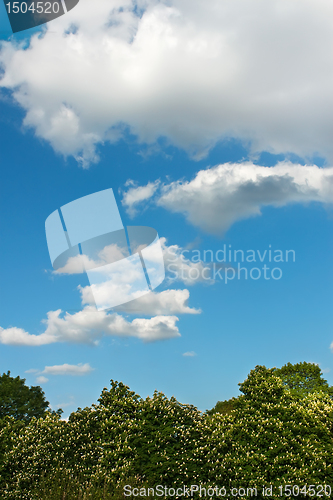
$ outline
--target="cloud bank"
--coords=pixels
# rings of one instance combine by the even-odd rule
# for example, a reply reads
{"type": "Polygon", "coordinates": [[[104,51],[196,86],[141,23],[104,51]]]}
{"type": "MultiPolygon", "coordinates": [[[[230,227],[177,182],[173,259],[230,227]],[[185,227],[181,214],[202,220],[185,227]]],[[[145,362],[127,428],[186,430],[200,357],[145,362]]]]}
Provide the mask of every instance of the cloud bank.
{"type": "Polygon", "coordinates": [[[317,154],[333,159],[332,126],[333,32],[332,27],[333,5],[330,0],[221,0],[138,0],[135,6],[131,0],[98,0],[98,8],[89,0],[81,0],[78,6],[65,16],[53,21],[44,36],[33,36],[28,50],[14,42],[2,43],[0,62],[3,72],[1,87],[12,90],[14,99],[25,111],[24,125],[33,128],[37,136],[49,142],[56,152],[66,156],[72,155],[85,167],[98,160],[98,145],[107,141],[115,142],[129,130],[142,143],[153,144],[162,136],[169,143],[186,150],[196,158],[203,157],[216,142],[227,137],[233,137],[252,142],[252,152],[266,150],[276,153],[292,152],[303,157],[317,154]]]}

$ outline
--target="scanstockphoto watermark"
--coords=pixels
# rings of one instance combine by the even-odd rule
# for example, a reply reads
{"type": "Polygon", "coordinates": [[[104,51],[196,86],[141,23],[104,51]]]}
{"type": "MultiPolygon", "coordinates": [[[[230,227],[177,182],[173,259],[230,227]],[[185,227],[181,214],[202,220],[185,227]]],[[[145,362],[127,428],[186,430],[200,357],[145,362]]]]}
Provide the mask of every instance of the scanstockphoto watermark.
{"type": "MultiPolygon", "coordinates": [[[[124,497],[150,497],[179,498],[183,497],[188,498],[198,497],[203,498],[207,497],[209,498],[216,497],[220,498],[229,497],[257,497],[258,493],[258,489],[256,487],[248,488],[227,488],[223,486],[205,486],[197,485],[174,487],[159,485],[155,487],[148,487],[134,488],[129,485],[124,485],[124,497]]],[[[267,488],[263,487],[261,492],[265,495],[267,488]]]]}
{"type": "Polygon", "coordinates": [[[256,281],[262,279],[267,281],[271,280],[278,281],[283,277],[283,266],[296,262],[296,252],[292,249],[281,250],[272,248],[271,244],[265,250],[246,249],[235,249],[230,245],[224,244],[222,248],[215,250],[207,249],[203,250],[195,249],[189,250],[175,251],[172,247],[169,249],[168,260],[166,267],[171,280],[204,281],[213,281],[220,280],[227,284],[231,281],[238,280],[251,280],[256,281]]]}
{"type": "Polygon", "coordinates": [[[270,484],[266,485],[247,487],[234,487],[197,485],[174,487],[159,485],[155,487],[143,487],[139,488],[128,485],[124,485],[124,497],[153,497],[175,498],[211,498],[215,497],[220,498],[250,498],[259,496],[261,498],[284,498],[288,497],[293,498],[300,496],[332,498],[332,486],[325,484],[318,485],[296,484],[274,485],[270,484]]]}

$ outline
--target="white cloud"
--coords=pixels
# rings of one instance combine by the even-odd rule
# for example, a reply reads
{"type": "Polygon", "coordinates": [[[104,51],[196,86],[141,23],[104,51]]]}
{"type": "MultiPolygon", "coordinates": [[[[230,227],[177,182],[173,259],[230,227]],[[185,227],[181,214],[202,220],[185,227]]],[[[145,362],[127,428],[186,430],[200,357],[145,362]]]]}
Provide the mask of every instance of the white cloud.
{"type": "Polygon", "coordinates": [[[127,128],[142,142],[153,144],[161,135],[169,142],[201,157],[221,138],[234,137],[253,141],[253,151],[292,152],[302,156],[318,153],[329,158],[333,157],[331,109],[333,102],[332,86],[333,66],[333,32],[331,24],[333,5],[330,0],[211,0],[207,3],[200,0],[150,0],[138,2],[145,11],[140,16],[134,15],[131,0],[98,0],[98,10],[90,0],[80,0],[78,6],[65,16],[53,21],[44,37],[34,36],[28,51],[14,42],[4,42],[0,57],[4,74],[0,85],[13,90],[14,98],[26,112],[24,123],[35,130],[37,136],[47,140],[62,155],[74,155],[85,167],[98,160],[96,146],[106,141],[117,141],[127,128]]]}
{"type": "Polygon", "coordinates": [[[99,267],[87,273],[91,284],[90,287],[80,288],[83,304],[90,304],[93,296],[98,309],[109,309],[117,305],[122,304],[140,297],[149,292],[147,281],[144,274],[141,261],[139,255],[135,254],[128,258],[106,266],[99,267]]]}
{"type": "Polygon", "coordinates": [[[166,314],[170,315],[179,314],[200,314],[201,310],[188,307],[188,301],[190,295],[188,289],[180,290],[175,290],[171,289],[160,292],[152,292],[140,298],[117,307],[113,310],[124,312],[129,314],[156,315],[161,315],[166,314]]]}
{"type": "Polygon", "coordinates": [[[137,318],[130,322],[120,315],[116,313],[112,313],[108,314],[104,311],[98,311],[92,307],[86,307],[81,311],[72,315],[65,313],[64,317],[61,317],[62,310],[52,311],[47,314],[47,320],[42,320],[46,325],[46,331],[38,335],[31,334],[21,329],[16,328],[0,329],[0,343],[8,345],[14,345],[37,346],[63,342],[82,344],[98,344],[99,340],[104,336],[135,337],[147,342],[173,338],[181,336],[176,325],[178,318],[175,316],[159,315],[149,319],[141,318],[137,318]]]}
{"type": "Polygon", "coordinates": [[[79,274],[83,273],[88,269],[93,269],[97,263],[91,259],[86,255],[77,255],[68,259],[64,266],[53,271],[54,274],[79,274]]]}
{"type": "Polygon", "coordinates": [[[50,380],[49,379],[43,376],[38,376],[36,380],[37,382],[43,384],[41,383],[46,383],[50,380]]]}
{"type": "Polygon", "coordinates": [[[89,363],[83,364],[81,363],[77,365],[72,365],[68,364],[49,366],[45,366],[44,370],[31,369],[26,371],[25,373],[33,374],[32,373],[36,374],[36,381],[39,383],[46,383],[50,380],[43,375],[59,375],[82,376],[87,375],[91,373],[94,369],[90,365],[89,363]]]}
{"type": "Polygon", "coordinates": [[[67,364],[50,366],[46,366],[42,373],[50,375],[62,375],[79,376],[83,376],[89,374],[94,370],[89,363],[84,364],[73,365],[67,364]]]}
{"type": "Polygon", "coordinates": [[[278,163],[275,167],[264,167],[248,162],[237,164],[228,163],[215,166],[198,172],[192,181],[177,181],[161,186],[159,193],[155,197],[155,203],[171,211],[184,214],[189,222],[207,232],[215,234],[222,234],[239,220],[261,215],[261,208],[268,206],[279,207],[294,203],[304,203],[317,202],[328,204],[333,203],[333,168],[320,168],[315,165],[304,165],[294,164],[286,161],[278,163]]]}
{"type": "Polygon", "coordinates": [[[131,217],[133,217],[137,214],[138,206],[143,202],[148,200],[153,197],[159,185],[159,181],[154,181],[156,182],[151,182],[144,186],[134,186],[129,188],[124,194],[122,201],[123,205],[126,209],[127,214],[131,217]]]}
{"type": "MultiPolygon", "coordinates": [[[[131,314],[152,315],[197,314],[202,311],[188,307],[189,290],[166,290],[162,292],[145,292],[139,287],[134,287],[136,283],[141,284],[141,280],[137,279],[142,275],[141,261],[135,262],[129,267],[126,262],[118,261],[116,269],[112,267],[112,273],[108,268],[98,267],[97,272],[110,279],[104,282],[96,278],[96,284],[84,287],[79,287],[82,305],[95,305],[96,296],[101,304],[121,304],[111,308],[115,311],[131,314]]],[[[215,281],[210,278],[210,270],[201,262],[192,262],[186,259],[186,250],[176,245],[167,246],[166,238],[160,238],[159,243],[162,250],[167,280],[169,284],[179,281],[187,285],[193,285],[200,282],[204,282],[212,285],[215,281]]],[[[160,259],[160,253],[156,252],[154,247],[147,247],[145,257],[151,273],[153,269],[152,264],[160,259]],[[147,253],[150,248],[151,252],[147,253]]],[[[73,272],[79,268],[79,262],[74,264],[74,259],[57,272],[73,272]]],[[[92,266],[93,261],[88,262],[92,266]]]]}
{"type": "MultiPolygon", "coordinates": [[[[147,342],[172,338],[181,336],[177,326],[178,314],[200,314],[202,310],[189,307],[188,303],[190,295],[188,289],[178,290],[167,290],[160,292],[149,292],[135,300],[114,308],[113,312],[99,311],[93,306],[94,300],[91,285],[83,288],[79,287],[82,303],[86,307],[81,311],[72,315],[68,313],[62,314],[61,310],[47,312],[47,319],[42,321],[46,326],[44,332],[37,334],[32,334],[20,328],[12,327],[5,329],[0,327],[0,343],[7,345],[39,346],[62,342],[90,344],[97,344],[104,335],[126,337],[135,337],[147,342]],[[129,321],[119,314],[119,312],[149,316],[153,315],[151,319],[139,318],[129,321]]],[[[182,263],[181,248],[176,245],[168,248],[164,237],[161,244],[166,265],[171,261],[180,273],[182,263]]],[[[118,298],[121,294],[126,292],[126,288],[136,276],[136,270],[133,266],[133,273],[119,273],[119,278],[113,289],[106,290],[108,300],[114,293],[118,298]]],[[[188,270],[203,264],[189,262],[184,264],[183,275],[179,280],[189,284],[194,284],[195,280],[188,276],[188,270]]],[[[72,261],[59,271],[69,273],[78,272],[79,267],[72,261]]],[[[154,262],[154,253],[148,257],[148,262],[154,262]]],[[[35,373],[39,370],[30,370],[26,373],[35,373]]]]}
{"type": "Polygon", "coordinates": [[[194,357],[198,355],[193,351],[189,351],[182,354],[184,355],[182,356],[187,357],[194,357]]]}
{"type": "Polygon", "coordinates": [[[80,274],[92,269],[120,260],[128,256],[128,249],[121,248],[118,244],[111,244],[104,247],[98,254],[98,260],[93,260],[87,255],[83,254],[77,255],[68,259],[64,266],[55,270],[53,274],[80,274]]]}
{"type": "MultiPolygon", "coordinates": [[[[0,343],[6,345],[16,345],[37,346],[49,344],[53,343],[57,340],[53,336],[46,332],[42,334],[38,335],[30,334],[24,330],[19,328],[13,327],[8,328],[4,329],[0,327],[0,343]]],[[[48,313],[49,316],[55,313],[48,313]]],[[[59,314],[62,311],[58,311],[59,314]]]]}

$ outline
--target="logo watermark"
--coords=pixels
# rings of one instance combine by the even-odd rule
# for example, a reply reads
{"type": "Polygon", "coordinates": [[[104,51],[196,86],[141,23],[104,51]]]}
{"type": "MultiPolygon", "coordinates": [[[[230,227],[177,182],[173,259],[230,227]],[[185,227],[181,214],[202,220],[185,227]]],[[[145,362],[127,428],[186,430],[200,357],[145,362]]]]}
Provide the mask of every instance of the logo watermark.
{"type": "Polygon", "coordinates": [[[165,280],[165,272],[163,254],[158,234],[153,228],[141,226],[123,226],[115,198],[112,189],[108,189],[84,197],[71,202],[55,211],[47,218],[45,225],[47,242],[52,265],[56,274],[77,274],[86,273],[91,285],[82,290],[84,303],[95,304],[98,310],[110,309],[139,298],[153,290],[165,280]]]}
{"type": "Polygon", "coordinates": [[[271,244],[264,250],[246,249],[235,249],[230,245],[224,244],[222,248],[215,250],[208,249],[202,250],[197,249],[187,250],[183,250],[178,254],[170,247],[166,268],[169,274],[170,280],[205,281],[222,281],[226,284],[231,281],[238,280],[250,280],[257,281],[261,279],[267,281],[271,280],[276,281],[281,280],[283,273],[282,264],[290,264],[296,262],[296,252],[292,249],[283,250],[279,249],[274,249],[271,244]]]}

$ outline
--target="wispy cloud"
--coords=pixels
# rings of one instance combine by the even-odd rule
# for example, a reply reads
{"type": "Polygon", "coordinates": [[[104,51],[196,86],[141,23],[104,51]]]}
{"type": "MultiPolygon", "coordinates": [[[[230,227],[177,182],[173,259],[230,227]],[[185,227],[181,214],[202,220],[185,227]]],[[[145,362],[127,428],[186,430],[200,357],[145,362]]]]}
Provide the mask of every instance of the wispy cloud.
{"type": "Polygon", "coordinates": [[[151,182],[144,186],[137,186],[130,180],[124,187],[131,186],[123,194],[122,203],[125,208],[127,213],[130,217],[134,217],[138,213],[138,208],[142,202],[146,202],[153,197],[158,188],[159,184],[159,180],[155,181],[156,182],[151,182]]]}
{"type": "Polygon", "coordinates": [[[44,370],[34,369],[29,369],[24,372],[30,374],[35,374],[37,383],[45,384],[50,380],[44,375],[53,376],[84,376],[90,374],[94,370],[89,363],[73,365],[65,363],[61,365],[45,366],[44,370]]]}
{"type": "Polygon", "coordinates": [[[69,399],[69,401],[55,404],[56,405],[51,405],[52,409],[54,407],[58,409],[59,408],[63,409],[74,405],[75,403],[75,398],[74,396],[70,396],[69,399]]]}
{"type": "Polygon", "coordinates": [[[189,351],[182,354],[184,355],[182,356],[187,357],[194,357],[198,355],[193,351],[189,351]]]}
{"type": "Polygon", "coordinates": [[[83,376],[89,374],[94,370],[89,363],[84,364],[73,365],[67,364],[50,366],[46,366],[42,373],[50,375],[83,376]]]}

